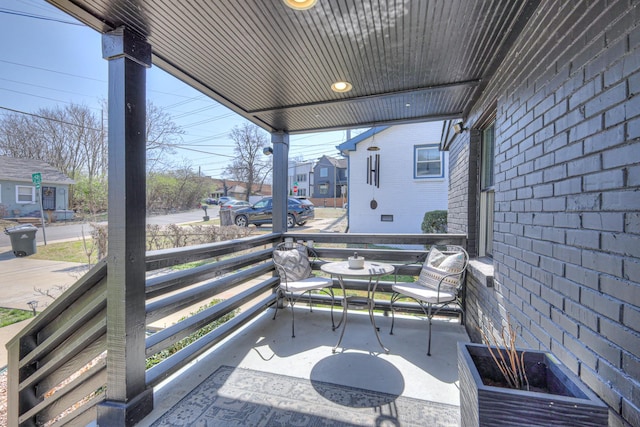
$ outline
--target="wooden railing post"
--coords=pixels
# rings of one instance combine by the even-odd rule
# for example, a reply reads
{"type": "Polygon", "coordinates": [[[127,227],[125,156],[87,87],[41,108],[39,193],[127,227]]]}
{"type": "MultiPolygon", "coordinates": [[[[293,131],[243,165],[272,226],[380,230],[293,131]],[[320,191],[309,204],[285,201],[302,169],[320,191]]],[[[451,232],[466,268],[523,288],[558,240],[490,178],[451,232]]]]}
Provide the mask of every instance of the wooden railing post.
{"type": "Polygon", "coordinates": [[[107,400],[98,406],[98,425],[103,426],[132,426],[153,409],[153,391],[146,388],[145,371],[145,254],[146,176],[146,68],[151,66],[151,47],[144,38],[127,28],[119,28],[103,35],[103,57],[109,61],[108,100],[109,104],[108,150],[109,154],[109,189],[107,277],[107,400]]]}

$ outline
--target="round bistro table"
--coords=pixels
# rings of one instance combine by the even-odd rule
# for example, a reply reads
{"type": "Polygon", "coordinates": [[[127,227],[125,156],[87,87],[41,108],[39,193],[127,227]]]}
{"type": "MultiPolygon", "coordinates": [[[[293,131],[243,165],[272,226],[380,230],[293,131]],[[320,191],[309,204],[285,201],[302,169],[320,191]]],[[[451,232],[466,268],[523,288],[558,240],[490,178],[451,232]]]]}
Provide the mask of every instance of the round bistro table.
{"type": "Polygon", "coordinates": [[[337,277],[343,292],[343,313],[341,321],[342,328],[339,340],[332,350],[335,353],[343,338],[346,328],[348,307],[359,308],[368,308],[370,320],[379,343],[387,354],[389,351],[382,342],[377,328],[375,322],[373,310],[375,305],[374,298],[380,276],[391,274],[395,271],[395,267],[390,264],[378,262],[365,261],[362,268],[355,269],[349,267],[348,261],[326,263],[321,266],[321,271],[337,277]],[[369,281],[367,289],[367,297],[355,296],[347,297],[345,292],[344,277],[367,277],[369,281]]]}

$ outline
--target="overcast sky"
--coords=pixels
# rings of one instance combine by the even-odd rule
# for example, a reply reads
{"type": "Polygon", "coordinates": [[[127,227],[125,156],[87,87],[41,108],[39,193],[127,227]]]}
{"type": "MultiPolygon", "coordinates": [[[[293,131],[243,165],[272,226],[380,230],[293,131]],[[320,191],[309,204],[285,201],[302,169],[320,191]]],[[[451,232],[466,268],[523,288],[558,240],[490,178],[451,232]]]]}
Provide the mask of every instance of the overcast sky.
{"type": "MultiPolygon", "coordinates": [[[[100,34],[75,20],[42,0],[0,0],[0,102],[0,116],[14,111],[32,113],[41,108],[61,107],[73,103],[88,106],[99,116],[102,103],[107,97],[107,61],[102,58],[100,34]]],[[[156,67],[147,71],[147,98],[170,114],[176,123],[184,129],[183,146],[177,153],[177,159],[186,158],[195,170],[200,169],[203,174],[219,177],[233,155],[233,143],[228,136],[231,128],[246,122],[241,117],[156,67]]],[[[345,141],[346,131],[319,134],[291,135],[290,158],[301,156],[306,160],[313,160],[325,154],[337,156],[335,146],[345,141]]]]}

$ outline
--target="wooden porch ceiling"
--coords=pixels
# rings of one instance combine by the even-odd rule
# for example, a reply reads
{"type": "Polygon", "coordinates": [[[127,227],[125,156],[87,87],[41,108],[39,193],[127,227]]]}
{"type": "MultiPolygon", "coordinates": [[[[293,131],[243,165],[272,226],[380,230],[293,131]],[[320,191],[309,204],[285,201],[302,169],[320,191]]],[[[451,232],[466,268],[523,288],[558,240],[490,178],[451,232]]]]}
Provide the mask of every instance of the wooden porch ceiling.
{"type": "Polygon", "coordinates": [[[319,0],[311,9],[296,11],[286,6],[282,0],[182,0],[47,0],[93,28],[104,33],[123,25],[146,37],[152,48],[154,64],[199,90],[266,130],[296,133],[416,121],[451,119],[466,115],[524,24],[538,6],[539,0],[490,0],[475,2],[460,0],[319,0]],[[330,86],[337,81],[349,81],[354,88],[348,93],[334,93],[330,86]]]}

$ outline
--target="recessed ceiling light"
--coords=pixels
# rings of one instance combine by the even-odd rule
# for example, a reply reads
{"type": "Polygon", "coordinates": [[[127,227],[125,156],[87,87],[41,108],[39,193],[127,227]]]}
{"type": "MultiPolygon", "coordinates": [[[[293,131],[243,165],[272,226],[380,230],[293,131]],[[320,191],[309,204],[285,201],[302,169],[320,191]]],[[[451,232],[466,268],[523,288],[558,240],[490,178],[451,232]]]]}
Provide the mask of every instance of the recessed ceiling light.
{"type": "Polygon", "coordinates": [[[297,10],[304,10],[308,9],[312,7],[316,4],[317,0],[283,0],[286,5],[291,8],[297,10]]]}
{"type": "Polygon", "coordinates": [[[331,89],[335,92],[342,93],[350,91],[352,89],[352,85],[348,82],[344,81],[339,81],[337,82],[336,82],[331,85],[331,89]]]}

